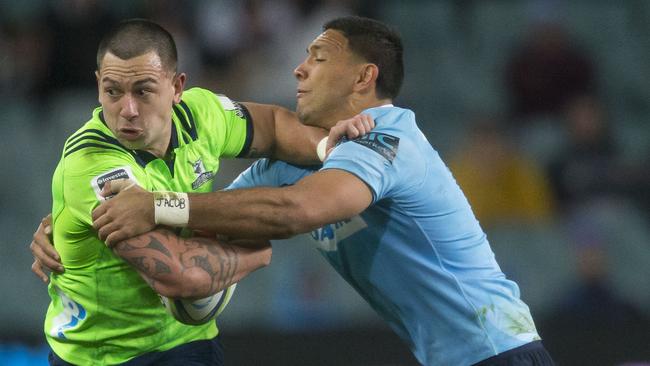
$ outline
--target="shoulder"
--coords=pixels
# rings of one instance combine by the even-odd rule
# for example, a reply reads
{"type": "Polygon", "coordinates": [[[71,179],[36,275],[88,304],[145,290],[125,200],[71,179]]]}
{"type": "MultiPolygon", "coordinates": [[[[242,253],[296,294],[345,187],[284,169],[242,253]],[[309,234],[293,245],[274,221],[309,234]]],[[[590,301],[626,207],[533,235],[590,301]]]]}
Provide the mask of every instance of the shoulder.
{"type": "Polygon", "coordinates": [[[221,94],[217,94],[207,89],[196,87],[183,91],[182,99],[178,106],[193,111],[203,111],[207,109],[215,111],[224,111],[236,109],[236,103],[226,96],[221,94]]]}
{"type": "Polygon", "coordinates": [[[133,175],[133,170],[140,168],[134,154],[128,150],[116,139],[99,119],[94,118],[89,121],[81,128],[71,135],[65,142],[62,153],[62,163],[64,176],[86,176],[90,177],[103,172],[108,172],[113,169],[119,167],[123,167],[133,175]]]}
{"type": "Polygon", "coordinates": [[[100,110],[95,110],[95,116],[67,139],[64,145],[63,152],[63,157],[67,160],[73,160],[82,159],[90,154],[96,153],[110,155],[130,155],[130,153],[113,135],[110,131],[99,118],[100,110]]]}
{"type": "Polygon", "coordinates": [[[242,188],[246,188],[258,186],[268,186],[279,187],[293,184],[304,177],[313,173],[318,170],[321,166],[314,166],[304,167],[292,165],[282,161],[270,159],[260,159],[255,162],[247,169],[242,173],[238,177],[228,188],[231,189],[242,188]]]}
{"type": "Polygon", "coordinates": [[[316,166],[301,166],[293,165],[283,161],[268,158],[256,161],[250,168],[251,174],[257,177],[269,177],[273,179],[274,186],[281,186],[293,184],[304,177],[318,171],[321,167],[320,165],[316,166]]]}
{"type": "Polygon", "coordinates": [[[213,102],[215,94],[211,91],[203,88],[198,87],[194,87],[183,91],[181,100],[190,105],[200,104],[206,102],[213,102]]]}
{"type": "Polygon", "coordinates": [[[416,123],[415,115],[412,110],[396,107],[388,107],[384,108],[374,108],[369,111],[375,120],[376,127],[367,135],[359,143],[374,150],[388,159],[388,154],[394,159],[399,152],[402,152],[402,158],[417,152],[408,150],[418,150],[425,146],[430,146],[428,141],[416,123]]]}
{"type": "Polygon", "coordinates": [[[246,109],[239,103],[222,94],[218,94],[206,89],[196,87],[184,91],[181,102],[174,106],[175,113],[183,115],[191,123],[197,120],[200,129],[202,125],[222,122],[234,116],[245,119],[248,113],[246,109]]]}

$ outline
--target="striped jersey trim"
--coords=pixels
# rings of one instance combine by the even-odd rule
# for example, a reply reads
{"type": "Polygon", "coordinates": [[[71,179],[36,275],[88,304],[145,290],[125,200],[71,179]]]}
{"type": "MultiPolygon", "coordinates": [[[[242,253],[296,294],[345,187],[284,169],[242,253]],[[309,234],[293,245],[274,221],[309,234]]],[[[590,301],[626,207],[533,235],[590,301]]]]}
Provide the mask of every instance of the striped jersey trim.
{"type": "Polygon", "coordinates": [[[240,107],[246,121],[246,139],[244,145],[241,150],[237,157],[239,158],[247,156],[250,150],[252,143],[254,135],[254,130],[253,121],[249,111],[245,105],[237,103],[240,107]]]}
{"type": "MultiPolygon", "coordinates": [[[[180,101],[180,103],[173,106],[173,109],[180,121],[184,131],[189,135],[192,141],[196,141],[198,137],[197,130],[193,115],[189,107],[184,101],[180,101]]],[[[188,144],[185,134],[183,134],[184,142],[188,144]]]]}
{"type": "Polygon", "coordinates": [[[83,142],[86,143],[91,142],[102,147],[109,146],[114,149],[123,151],[127,153],[131,152],[118,142],[118,140],[97,129],[87,129],[71,137],[66,144],[64,150],[64,157],[65,157],[74,152],[80,150],[76,146],[83,142]],[[100,145],[96,142],[100,142],[107,145],[100,145]]]}
{"type": "Polygon", "coordinates": [[[136,153],[126,148],[115,138],[106,134],[102,131],[97,129],[87,129],[76,134],[71,137],[66,144],[64,150],[64,158],[78,151],[88,148],[95,148],[115,150],[131,155],[140,166],[145,167],[148,162],[136,153]]]}

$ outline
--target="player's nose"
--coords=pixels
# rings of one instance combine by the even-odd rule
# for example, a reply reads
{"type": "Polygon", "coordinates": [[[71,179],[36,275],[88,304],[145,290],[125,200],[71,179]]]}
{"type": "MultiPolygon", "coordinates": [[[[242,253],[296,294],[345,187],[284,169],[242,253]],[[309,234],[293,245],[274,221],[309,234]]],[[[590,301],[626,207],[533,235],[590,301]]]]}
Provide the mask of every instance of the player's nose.
{"type": "Polygon", "coordinates": [[[293,72],[297,80],[301,81],[305,79],[307,74],[304,66],[304,62],[303,62],[296,67],[293,72]]]}
{"type": "Polygon", "coordinates": [[[138,116],[138,107],[137,103],[131,95],[127,95],[123,98],[123,102],[120,114],[120,116],[128,120],[132,120],[134,118],[138,116]]]}

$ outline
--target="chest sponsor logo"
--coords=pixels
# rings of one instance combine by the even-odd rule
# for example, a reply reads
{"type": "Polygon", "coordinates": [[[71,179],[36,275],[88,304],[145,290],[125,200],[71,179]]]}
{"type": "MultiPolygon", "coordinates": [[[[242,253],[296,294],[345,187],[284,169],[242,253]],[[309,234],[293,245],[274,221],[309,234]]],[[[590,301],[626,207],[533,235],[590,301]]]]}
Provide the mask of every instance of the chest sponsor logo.
{"type": "Polygon", "coordinates": [[[399,144],[399,138],[391,135],[375,132],[371,132],[363,136],[355,139],[351,141],[366,147],[376,152],[392,163],[396,156],[399,144]]]}
{"type": "Polygon", "coordinates": [[[366,222],[359,216],[352,217],[353,218],[326,225],[311,232],[311,237],[316,243],[319,248],[326,251],[336,251],[338,242],[347,238],[367,227],[366,222]]]}
{"type": "Polygon", "coordinates": [[[112,197],[108,197],[104,198],[100,193],[102,189],[106,184],[109,181],[120,179],[129,179],[133,181],[137,184],[138,183],[130,167],[128,166],[116,168],[96,176],[91,179],[91,185],[95,193],[98,200],[103,201],[112,197]]]}
{"type": "Polygon", "coordinates": [[[192,184],[192,189],[195,190],[202,186],[206,182],[210,180],[214,177],[214,173],[210,171],[206,171],[205,167],[201,159],[199,159],[195,162],[189,162],[192,164],[194,172],[197,176],[196,180],[192,184]]]}

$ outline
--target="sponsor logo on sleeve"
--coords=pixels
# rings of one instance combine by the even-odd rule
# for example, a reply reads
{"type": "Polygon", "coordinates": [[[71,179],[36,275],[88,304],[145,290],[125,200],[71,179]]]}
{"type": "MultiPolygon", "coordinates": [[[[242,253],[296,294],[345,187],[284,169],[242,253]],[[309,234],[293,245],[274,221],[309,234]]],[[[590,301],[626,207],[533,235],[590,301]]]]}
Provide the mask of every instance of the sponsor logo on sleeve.
{"type": "Polygon", "coordinates": [[[105,198],[100,194],[103,188],[108,181],[120,179],[129,179],[137,183],[137,181],[130,167],[128,166],[116,168],[96,176],[91,180],[91,185],[96,195],[97,199],[101,201],[109,199],[110,197],[105,198]]]}
{"type": "Polygon", "coordinates": [[[189,162],[192,164],[194,172],[197,177],[192,184],[192,189],[195,190],[214,177],[214,173],[210,171],[206,171],[206,169],[200,157],[196,162],[189,162]]]}
{"type": "Polygon", "coordinates": [[[225,95],[217,94],[217,97],[224,110],[229,111],[234,111],[237,116],[242,119],[244,119],[244,113],[242,110],[242,106],[237,102],[232,100],[226,96],[225,95]]]}
{"type": "Polygon", "coordinates": [[[375,132],[371,132],[363,136],[349,141],[353,142],[369,148],[379,154],[392,163],[396,156],[399,144],[399,138],[391,135],[375,132]]]}

